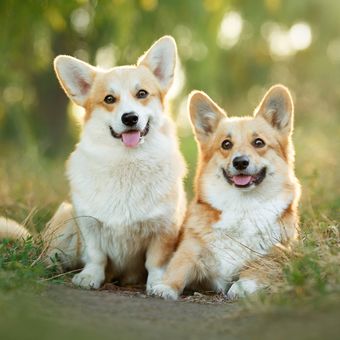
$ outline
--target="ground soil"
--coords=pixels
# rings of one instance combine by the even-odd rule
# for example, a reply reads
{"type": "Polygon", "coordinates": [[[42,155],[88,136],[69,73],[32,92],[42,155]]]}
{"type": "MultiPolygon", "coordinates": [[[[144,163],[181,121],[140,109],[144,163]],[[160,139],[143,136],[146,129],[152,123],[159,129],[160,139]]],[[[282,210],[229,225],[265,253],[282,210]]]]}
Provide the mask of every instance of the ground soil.
{"type": "Polygon", "coordinates": [[[223,297],[209,294],[196,294],[183,298],[179,301],[165,301],[157,298],[147,297],[142,288],[133,288],[123,289],[113,285],[109,285],[98,291],[88,291],[62,285],[58,286],[54,285],[33,298],[31,297],[23,303],[21,309],[22,313],[18,316],[18,307],[13,311],[13,301],[6,310],[7,318],[0,318],[0,338],[4,340],[19,339],[80,339],[84,340],[91,339],[201,339],[290,339],[339,339],[340,329],[340,305],[336,303],[321,307],[316,310],[312,308],[280,308],[276,311],[264,312],[246,310],[244,304],[227,302],[223,297]]]}
{"type": "MultiPolygon", "coordinates": [[[[68,315],[73,312],[77,325],[81,314],[84,324],[91,328],[103,330],[104,336],[108,333],[118,338],[161,339],[238,339],[242,338],[257,339],[335,339],[339,337],[340,309],[339,305],[328,306],[315,312],[309,308],[305,311],[303,307],[295,310],[260,313],[246,311],[243,304],[227,302],[223,297],[210,294],[195,294],[182,298],[179,302],[166,301],[156,298],[147,297],[141,289],[122,289],[113,285],[109,285],[100,291],[87,291],[66,287],[55,288],[47,293],[48,297],[58,305],[68,315]]],[[[66,317],[63,322],[73,323],[72,318],[66,317]]]]}

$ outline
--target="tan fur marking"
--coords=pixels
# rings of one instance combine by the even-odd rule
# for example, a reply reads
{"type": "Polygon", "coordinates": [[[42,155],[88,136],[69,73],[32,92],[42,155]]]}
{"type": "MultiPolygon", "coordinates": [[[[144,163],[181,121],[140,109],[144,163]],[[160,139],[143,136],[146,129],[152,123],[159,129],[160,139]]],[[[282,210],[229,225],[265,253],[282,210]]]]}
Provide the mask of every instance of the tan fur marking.
{"type": "Polygon", "coordinates": [[[284,211],[279,219],[281,224],[282,234],[282,243],[288,247],[289,243],[293,242],[297,239],[299,231],[297,209],[296,202],[293,201],[293,203],[289,205],[285,211],[284,211]]]}
{"type": "Polygon", "coordinates": [[[157,81],[154,75],[144,66],[127,66],[125,67],[117,67],[107,71],[99,72],[95,78],[90,91],[90,94],[84,106],[86,114],[84,120],[87,121],[91,118],[92,113],[98,106],[114,114],[115,111],[120,101],[120,94],[112,91],[111,86],[117,86],[117,88],[123,87],[127,87],[132,100],[138,101],[141,105],[145,106],[149,105],[151,100],[159,99],[164,108],[164,100],[165,94],[160,89],[157,81]],[[150,94],[144,99],[139,99],[135,96],[140,88],[145,90],[150,94]],[[114,104],[106,104],[104,101],[105,96],[112,94],[116,100],[114,104]]]}
{"type": "MultiPolygon", "coordinates": [[[[232,159],[235,154],[246,154],[254,164],[255,169],[261,169],[262,164],[272,164],[271,170],[280,173],[283,182],[276,190],[282,190],[282,195],[272,208],[272,197],[267,194],[269,219],[273,220],[273,231],[282,234],[280,241],[274,235],[265,251],[266,255],[245,263],[241,255],[238,264],[241,268],[238,273],[235,265],[235,274],[239,274],[241,279],[254,279],[260,283],[259,287],[266,285],[282,273],[282,265],[291,244],[297,238],[298,230],[297,204],[299,200],[299,184],[293,173],[293,159],[294,151],[290,134],[285,130],[281,130],[274,126],[262,114],[258,114],[254,117],[222,117],[210,132],[202,121],[202,113],[204,118],[205,105],[216,107],[212,104],[206,103],[207,97],[201,93],[194,92],[189,105],[196,140],[199,145],[199,154],[195,182],[195,197],[189,208],[179,239],[179,245],[165,273],[163,283],[169,286],[179,295],[187,285],[195,284],[205,279],[213,281],[221,269],[217,263],[213,273],[210,267],[222,253],[208,246],[214,247],[216,240],[220,241],[221,233],[215,230],[216,223],[228,221],[228,205],[220,211],[211,206],[219,206],[223,201],[214,201],[213,192],[208,189],[207,182],[215,191],[216,198],[224,190],[229,190],[221,186],[220,193],[218,188],[219,182],[218,173],[220,168],[226,168],[231,165],[232,159]],[[233,147],[228,150],[223,150],[220,145],[227,138],[232,141],[233,147]],[[261,148],[254,147],[253,142],[255,138],[262,138],[266,145],[261,148]],[[280,218],[270,209],[282,209],[280,218]],[[199,112],[201,116],[196,117],[197,107],[203,110],[199,112]],[[213,177],[215,181],[206,182],[213,177]],[[287,201],[288,208],[284,208],[287,201]],[[273,246],[274,242],[281,242],[273,246]]],[[[292,109],[291,99],[288,90],[280,85],[267,92],[274,96],[274,101],[269,97],[262,101],[259,109],[266,113],[267,105],[292,109]],[[286,97],[280,99],[282,92],[286,97]]],[[[245,209],[244,213],[246,221],[244,228],[252,235],[251,223],[253,215],[245,209]]],[[[220,281],[214,281],[219,289],[224,289],[220,281]]],[[[235,199],[239,199],[242,205],[242,196],[235,195],[235,199]]],[[[260,201],[266,198],[261,191],[260,201]]],[[[280,117],[281,121],[287,119],[284,115],[280,117]]],[[[259,248],[263,246],[259,238],[259,248]]],[[[226,270],[226,275],[232,275],[226,270]]],[[[235,227],[231,223],[229,228],[235,227]]],[[[228,277],[223,277],[222,282],[228,277]]],[[[231,217],[235,218],[231,212],[231,217]]],[[[250,195],[249,200],[253,199],[250,195]]]]}

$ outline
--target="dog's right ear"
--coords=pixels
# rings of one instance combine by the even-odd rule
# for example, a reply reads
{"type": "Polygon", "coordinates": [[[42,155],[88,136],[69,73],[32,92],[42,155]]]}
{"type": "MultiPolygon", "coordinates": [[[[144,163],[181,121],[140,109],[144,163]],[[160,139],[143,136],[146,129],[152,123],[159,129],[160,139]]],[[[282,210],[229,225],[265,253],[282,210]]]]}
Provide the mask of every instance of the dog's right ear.
{"type": "Polygon", "coordinates": [[[56,57],[54,61],[54,68],[58,79],[62,87],[69,98],[77,104],[83,107],[88,97],[96,72],[94,67],[84,62],[70,56],[61,55],[56,57]]]}
{"type": "Polygon", "coordinates": [[[199,91],[194,91],[190,94],[189,101],[189,109],[191,121],[195,131],[195,133],[199,141],[203,143],[207,141],[216,129],[219,123],[222,118],[226,117],[226,114],[223,109],[218,106],[208,95],[203,92],[199,91]]]}

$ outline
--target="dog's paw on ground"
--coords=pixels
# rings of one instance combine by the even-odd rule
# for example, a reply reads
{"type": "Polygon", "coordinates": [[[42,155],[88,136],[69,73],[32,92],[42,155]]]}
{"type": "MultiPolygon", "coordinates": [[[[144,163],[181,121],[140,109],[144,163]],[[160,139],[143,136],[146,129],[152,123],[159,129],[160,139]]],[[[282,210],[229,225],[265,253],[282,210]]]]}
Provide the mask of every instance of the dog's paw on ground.
{"type": "Polygon", "coordinates": [[[170,300],[177,300],[179,296],[178,292],[169,286],[164,284],[156,284],[149,290],[147,292],[148,295],[162,297],[163,299],[170,300]]]}
{"type": "Polygon", "coordinates": [[[265,286],[261,285],[254,280],[252,279],[241,279],[232,284],[232,285],[228,291],[227,294],[227,298],[232,301],[236,300],[240,298],[243,298],[254,293],[259,289],[264,287],[265,286]]]}
{"type": "MultiPolygon", "coordinates": [[[[194,292],[189,290],[184,292],[184,294],[178,297],[178,301],[184,302],[204,304],[221,304],[231,302],[227,299],[226,295],[222,293],[218,294],[213,291],[208,291],[194,292]]],[[[145,285],[141,284],[139,285],[135,285],[121,286],[116,284],[117,282],[112,283],[105,283],[100,289],[100,291],[105,291],[113,293],[118,295],[125,296],[143,298],[152,298],[151,291],[148,295],[146,294],[145,285]]]]}
{"type": "Polygon", "coordinates": [[[72,283],[77,286],[86,289],[96,289],[100,288],[101,284],[102,284],[103,280],[102,278],[87,272],[82,272],[80,273],[75,275],[72,280],[72,283]]]}

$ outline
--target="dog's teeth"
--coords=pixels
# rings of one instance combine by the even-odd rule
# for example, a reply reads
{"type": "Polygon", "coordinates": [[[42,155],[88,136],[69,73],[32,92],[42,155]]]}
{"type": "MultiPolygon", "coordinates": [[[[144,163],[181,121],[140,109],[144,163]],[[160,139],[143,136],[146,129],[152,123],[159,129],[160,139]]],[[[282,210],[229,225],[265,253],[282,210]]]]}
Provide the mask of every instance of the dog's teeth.
{"type": "Polygon", "coordinates": [[[144,142],[144,137],[141,137],[140,140],[139,144],[143,144],[144,142]]]}

